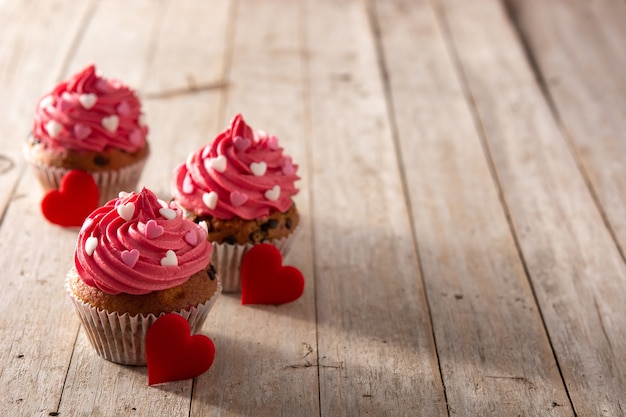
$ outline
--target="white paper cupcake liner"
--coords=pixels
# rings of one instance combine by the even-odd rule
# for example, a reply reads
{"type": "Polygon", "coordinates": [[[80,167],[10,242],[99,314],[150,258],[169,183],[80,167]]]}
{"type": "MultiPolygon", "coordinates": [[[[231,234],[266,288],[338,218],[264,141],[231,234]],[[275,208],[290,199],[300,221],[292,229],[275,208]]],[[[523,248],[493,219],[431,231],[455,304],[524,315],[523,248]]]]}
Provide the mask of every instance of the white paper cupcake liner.
{"type": "MultiPolygon", "coordinates": [[[[115,170],[105,171],[93,171],[89,172],[98,186],[99,192],[99,205],[101,206],[110,200],[118,197],[119,191],[134,191],[138,183],[146,162],[148,158],[145,157],[132,164],[115,170]]],[[[71,169],[44,165],[30,158],[27,151],[25,155],[32,168],[35,175],[44,189],[45,190],[59,189],[61,180],[71,169]]]]}
{"type": "MultiPolygon", "coordinates": [[[[108,360],[120,364],[141,366],[146,365],[145,342],[147,331],[162,313],[157,316],[153,314],[132,316],[127,313],[121,315],[115,312],[109,312],[92,306],[77,298],[70,289],[66,281],[66,289],[75,307],[90,342],[99,355],[108,360]]],[[[208,314],[222,291],[222,286],[218,276],[217,289],[211,298],[205,302],[189,309],[171,312],[181,315],[189,322],[192,334],[199,332],[208,314]]]]}
{"type": "MultiPolygon", "coordinates": [[[[232,293],[241,291],[241,277],[240,275],[242,259],[246,252],[250,250],[255,244],[250,243],[244,244],[237,244],[219,243],[213,242],[214,249],[211,258],[211,262],[217,269],[217,274],[221,277],[224,293],[232,293]]],[[[265,242],[276,246],[284,257],[288,254],[292,246],[299,227],[296,227],[296,229],[285,237],[265,242]]]]}

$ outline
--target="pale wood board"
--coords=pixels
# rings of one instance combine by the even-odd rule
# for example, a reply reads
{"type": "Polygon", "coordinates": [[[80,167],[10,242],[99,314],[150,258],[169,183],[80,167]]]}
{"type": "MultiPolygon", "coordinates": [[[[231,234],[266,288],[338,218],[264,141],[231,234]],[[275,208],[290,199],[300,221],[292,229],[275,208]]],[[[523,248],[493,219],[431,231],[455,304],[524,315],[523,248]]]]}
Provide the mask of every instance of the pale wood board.
{"type": "Polygon", "coordinates": [[[626,2],[607,1],[597,2],[572,1],[568,2],[510,1],[512,13],[531,49],[533,58],[541,72],[547,90],[553,102],[564,133],[571,141],[590,182],[624,255],[626,248],[626,222],[624,214],[626,203],[626,117],[624,109],[626,105],[626,80],[624,76],[626,69],[626,2]]]}
{"type": "MultiPolygon", "coordinates": [[[[215,341],[218,356],[211,370],[197,379],[192,404],[192,415],[233,416],[243,415],[276,416],[319,416],[315,300],[315,277],[313,271],[311,236],[311,217],[309,207],[309,183],[306,147],[307,135],[304,110],[302,44],[298,30],[302,18],[301,4],[289,0],[279,1],[261,0],[242,4],[234,11],[231,50],[232,56],[228,65],[227,82],[220,131],[224,129],[235,114],[241,113],[249,126],[277,135],[280,144],[299,166],[299,175],[303,178],[297,184],[302,191],[294,198],[302,220],[291,252],[284,260],[285,264],[296,266],[305,276],[306,284],[304,296],[294,302],[278,306],[242,306],[239,293],[223,295],[204,328],[215,341]],[[276,19],[276,10],[280,10],[281,19],[276,19]]],[[[205,140],[210,141],[218,130],[205,140]]]]}
{"type": "Polygon", "coordinates": [[[3,2],[1,11],[11,10],[2,25],[1,77],[0,90],[3,101],[0,117],[1,152],[14,162],[14,168],[0,180],[3,218],[0,233],[0,267],[3,279],[3,289],[0,293],[0,339],[4,345],[0,352],[0,409],[6,415],[45,415],[56,410],[61,394],[69,360],[78,328],[78,321],[65,299],[63,284],[68,259],[71,259],[76,231],[60,229],[45,222],[39,211],[39,202],[42,192],[33,175],[25,172],[21,149],[31,126],[35,101],[58,79],[62,67],[83,20],[92,6],[91,2],[83,2],[79,5],[61,4],[53,8],[47,1],[29,2],[3,2]],[[30,25],[47,29],[44,31],[25,31],[20,29],[30,25]],[[5,213],[5,203],[17,184],[17,188],[5,213]]]}
{"type": "Polygon", "coordinates": [[[385,62],[388,68],[390,91],[398,133],[400,149],[429,302],[450,415],[465,415],[467,409],[480,416],[540,415],[550,409],[550,415],[573,415],[553,354],[510,230],[470,109],[435,12],[428,1],[414,2],[398,0],[376,2],[385,62]]]}
{"type": "MultiPolygon", "coordinates": [[[[193,25],[201,39],[212,38],[217,45],[225,45],[224,27],[219,23],[227,20],[229,2],[214,3],[213,13],[190,13],[191,1],[170,0],[166,3],[179,4],[180,8],[161,2],[157,9],[151,1],[132,2],[114,1],[100,3],[69,67],[79,68],[87,62],[103,63],[99,67],[103,75],[121,79],[141,95],[145,88],[155,92],[178,82],[183,64],[177,54],[171,56],[171,48],[161,46],[170,42],[173,33],[186,33],[179,28],[193,25]],[[111,32],[108,24],[119,19],[132,24],[125,30],[111,32]],[[152,62],[158,62],[161,68],[155,73],[151,72],[152,62]]],[[[96,415],[154,415],[189,416],[193,382],[189,380],[153,387],[147,386],[147,369],[143,367],[126,367],[108,362],[98,356],[81,330],[68,372],[66,385],[59,409],[61,414],[96,415]]],[[[158,96],[143,102],[150,133],[151,155],[143,174],[140,186],[145,185],[167,201],[171,196],[169,187],[174,166],[185,160],[187,154],[204,143],[201,129],[216,126],[215,118],[219,97],[210,91],[190,94],[183,92],[173,96],[158,96]]],[[[198,43],[186,46],[215,67],[212,74],[219,74],[225,50],[216,48],[206,50],[198,43]]]]}
{"type": "Polygon", "coordinates": [[[0,115],[0,220],[15,188],[17,183],[26,168],[23,157],[22,148],[32,127],[36,100],[44,94],[57,81],[66,58],[65,52],[70,49],[93,5],[91,1],[81,2],[78,6],[65,3],[55,5],[50,2],[34,1],[5,1],[0,4],[0,64],[0,96],[2,100],[0,115]],[[34,27],[42,30],[23,30],[34,27]]]}
{"type": "Polygon", "coordinates": [[[421,280],[388,117],[376,52],[366,11],[361,2],[308,1],[304,12],[305,48],[307,52],[308,110],[311,116],[309,140],[311,144],[310,166],[316,282],[321,416],[370,415],[383,416],[446,415],[445,401],[435,354],[431,328],[421,280]]]}
{"type": "Polygon", "coordinates": [[[626,269],[615,243],[606,227],[573,157],[567,142],[559,130],[529,65],[522,65],[523,50],[501,4],[490,1],[465,2],[448,0],[442,10],[449,27],[462,70],[467,78],[468,88],[476,107],[478,122],[484,129],[485,137],[528,271],[576,414],[580,416],[622,415],[626,398],[626,368],[623,361],[623,353],[626,348],[626,307],[622,301],[626,292],[626,269]]]}

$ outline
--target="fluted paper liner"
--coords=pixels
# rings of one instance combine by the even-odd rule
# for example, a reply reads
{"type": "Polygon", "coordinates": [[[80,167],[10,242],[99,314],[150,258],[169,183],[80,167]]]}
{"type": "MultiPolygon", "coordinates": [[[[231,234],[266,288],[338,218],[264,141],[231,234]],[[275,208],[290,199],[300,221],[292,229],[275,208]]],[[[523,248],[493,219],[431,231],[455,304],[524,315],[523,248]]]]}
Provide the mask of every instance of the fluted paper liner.
{"type": "MultiPolygon", "coordinates": [[[[214,249],[211,258],[211,263],[217,268],[217,272],[222,280],[223,290],[226,293],[241,292],[241,264],[244,254],[257,244],[248,243],[246,244],[237,244],[219,243],[213,242],[214,249]]],[[[293,244],[295,236],[299,228],[299,226],[292,232],[282,238],[260,243],[268,243],[277,247],[284,258],[288,254],[293,244]]]]}
{"type": "MultiPolygon", "coordinates": [[[[108,360],[119,364],[141,366],[146,365],[145,342],[147,331],[159,316],[168,313],[162,313],[157,316],[152,313],[146,316],[139,314],[132,316],[127,313],[121,315],[115,312],[111,312],[94,307],[77,298],[70,289],[66,280],[66,289],[75,307],[90,342],[99,355],[108,360]]],[[[188,310],[172,311],[182,316],[189,322],[192,334],[199,332],[208,314],[222,291],[222,286],[218,276],[217,289],[211,298],[201,304],[192,307],[188,310]]]]}

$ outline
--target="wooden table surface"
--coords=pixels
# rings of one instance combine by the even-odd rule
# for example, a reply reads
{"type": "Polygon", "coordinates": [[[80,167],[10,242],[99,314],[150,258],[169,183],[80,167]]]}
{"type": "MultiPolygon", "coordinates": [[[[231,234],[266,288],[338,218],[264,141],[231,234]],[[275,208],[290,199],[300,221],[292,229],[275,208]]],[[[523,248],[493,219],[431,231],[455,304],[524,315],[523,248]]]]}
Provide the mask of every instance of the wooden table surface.
{"type": "Polygon", "coordinates": [[[0,415],[12,416],[623,416],[626,408],[626,0],[342,0],[106,0],[2,0],[0,10],[0,415]],[[238,294],[222,294],[202,331],[216,342],[217,355],[211,370],[195,379],[148,388],[145,368],[124,367],[102,360],[90,346],[63,287],[71,263],[77,232],[46,223],[38,207],[43,194],[20,152],[31,125],[35,101],[53,85],[93,61],[106,76],[118,78],[136,88],[144,102],[153,150],[141,182],[166,199],[174,166],[222,130],[237,111],[254,127],[273,133],[301,168],[296,201],[303,218],[302,230],[286,263],[298,267],[306,276],[306,291],[298,301],[280,306],[241,306],[238,294]]]}

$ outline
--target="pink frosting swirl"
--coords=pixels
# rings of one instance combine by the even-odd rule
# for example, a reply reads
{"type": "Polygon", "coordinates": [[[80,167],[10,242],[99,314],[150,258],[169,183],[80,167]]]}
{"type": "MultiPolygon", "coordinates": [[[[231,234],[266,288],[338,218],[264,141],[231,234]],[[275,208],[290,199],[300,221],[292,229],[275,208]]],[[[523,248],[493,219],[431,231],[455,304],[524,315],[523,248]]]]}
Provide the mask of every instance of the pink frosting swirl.
{"type": "Polygon", "coordinates": [[[228,128],[217,136],[212,143],[206,145],[190,155],[185,163],[176,167],[171,189],[174,198],[178,204],[186,210],[206,216],[210,215],[222,219],[237,217],[249,220],[268,216],[273,209],[285,212],[292,204],[291,197],[299,192],[294,183],[300,178],[296,175],[297,165],[293,164],[291,158],[283,154],[283,149],[278,144],[277,138],[262,131],[253,131],[238,113],[234,118],[228,128]]]}
{"type": "Polygon", "coordinates": [[[120,81],[113,79],[106,79],[98,76],[94,65],[90,65],[66,81],[60,83],[48,94],[44,95],[37,103],[32,134],[38,139],[54,149],[68,149],[78,151],[101,151],[111,148],[115,148],[130,152],[134,152],[146,146],[147,127],[142,122],[141,104],[134,92],[120,81]]]}
{"type": "Polygon", "coordinates": [[[125,293],[138,295],[175,287],[187,281],[191,276],[209,265],[212,247],[207,240],[207,232],[200,226],[182,217],[182,211],[173,203],[169,206],[157,198],[154,193],[144,188],[140,193],[131,193],[110,201],[90,214],[85,221],[79,234],[75,255],[75,266],[82,280],[87,284],[112,294],[125,293]]]}

